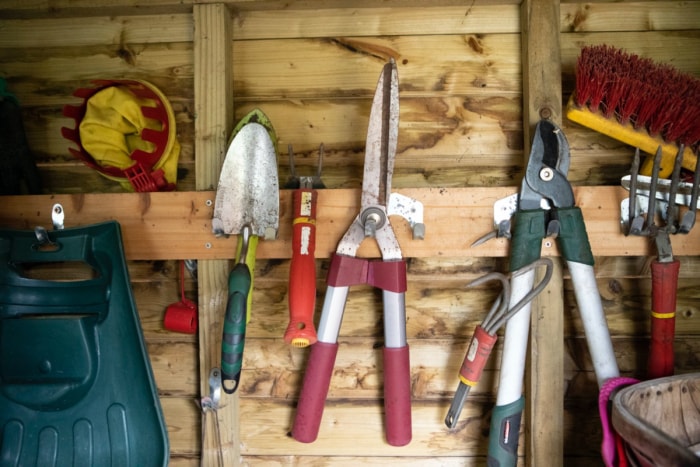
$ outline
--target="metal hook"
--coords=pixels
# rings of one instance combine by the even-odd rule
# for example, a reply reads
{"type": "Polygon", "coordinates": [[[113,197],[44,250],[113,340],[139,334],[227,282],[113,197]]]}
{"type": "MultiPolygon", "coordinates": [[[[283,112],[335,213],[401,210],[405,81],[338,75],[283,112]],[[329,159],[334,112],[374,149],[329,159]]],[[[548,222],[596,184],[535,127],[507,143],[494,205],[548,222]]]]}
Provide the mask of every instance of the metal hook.
{"type": "Polygon", "coordinates": [[[467,284],[468,287],[480,285],[493,280],[497,280],[501,282],[503,289],[492,306],[482,324],[483,329],[489,334],[493,334],[509,319],[522,309],[525,305],[533,300],[547,285],[551,279],[553,268],[552,260],[548,258],[541,258],[515,271],[511,275],[511,279],[520,276],[537,268],[543,266],[546,268],[545,273],[541,281],[535,286],[520,300],[508,311],[511,293],[510,282],[506,275],[496,272],[489,273],[467,284]]]}

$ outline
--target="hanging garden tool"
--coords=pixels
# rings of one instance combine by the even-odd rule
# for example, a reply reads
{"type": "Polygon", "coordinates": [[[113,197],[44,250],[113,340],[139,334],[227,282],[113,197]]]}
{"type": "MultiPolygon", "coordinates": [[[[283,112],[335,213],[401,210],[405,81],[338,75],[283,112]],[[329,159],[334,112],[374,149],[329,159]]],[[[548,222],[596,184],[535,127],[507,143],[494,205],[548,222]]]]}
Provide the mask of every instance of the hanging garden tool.
{"type": "Polygon", "coordinates": [[[80,88],[74,92],[74,96],[84,99],[80,105],[66,105],[63,109],[63,115],[73,119],[76,125],[75,129],[61,128],[62,136],[76,144],[77,148],[68,148],[72,155],[107,178],[119,182],[125,190],[138,192],[171,191],[176,188],[177,168],[180,146],[177,140],[175,116],[169,102],[163,93],[151,83],[139,80],[95,80],[93,88],[80,88]]]}
{"type": "Polygon", "coordinates": [[[197,332],[198,317],[197,304],[185,297],[185,259],[179,262],[179,275],[180,301],[170,304],[166,309],[163,323],[165,328],[171,331],[189,334],[193,334],[197,332]]]}
{"type": "Polygon", "coordinates": [[[676,157],[671,180],[659,179],[660,166],[662,162],[662,151],[660,147],[655,154],[651,177],[639,175],[640,163],[640,151],[636,150],[630,175],[623,177],[622,184],[630,190],[630,196],[621,204],[622,224],[626,235],[648,236],[654,239],[658,255],[651,265],[652,287],[651,338],[647,370],[647,378],[652,379],[674,375],[674,355],[673,344],[675,332],[676,293],[680,266],[680,262],[674,258],[670,240],[672,234],[687,234],[694,225],[698,199],[700,159],[696,158],[695,174],[693,184],[681,182],[680,171],[685,148],[681,145],[676,157]],[[678,205],[690,206],[681,220],[678,205]],[[656,224],[656,217],[661,217],[662,226],[656,224]]]}
{"type": "Polygon", "coordinates": [[[510,300],[510,283],[506,275],[496,272],[490,273],[469,283],[466,287],[474,287],[493,280],[499,280],[502,285],[502,290],[481,324],[477,325],[461,367],[459,374],[460,381],[445,419],[445,423],[450,429],[454,429],[457,425],[459,417],[471,388],[477,384],[497,339],[496,333],[506,322],[539,294],[549,283],[552,273],[552,261],[548,258],[541,258],[512,273],[511,278],[515,278],[536,268],[542,266],[546,268],[545,274],[538,284],[516,304],[509,308],[510,300]]]}
{"type": "Polygon", "coordinates": [[[410,366],[405,324],[406,261],[402,259],[401,251],[389,219],[391,214],[399,214],[408,219],[413,228],[414,238],[423,238],[422,203],[390,192],[398,132],[399,107],[397,67],[393,59],[383,67],[372,104],[367,137],[360,211],[341,240],[331,260],[326,294],[318,330],[318,341],[312,345],[291,435],[300,442],[313,442],[318,434],[324,406],[338,349],[338,337],[349,287],[358,284],[368,284],[382,289],[384,308],[384,399],[387,442],[398,447],[409,443],[412,435],[410,402],[411,396],[410,366]],[[369,260],[355,257],[359,246],[367,236],[376,240],[382,255],[382,260],[369,260]]]}
{"type": "Polygon", "coordinates": [[[314,176],[296,176],[293,152],[290,144],[289,149],[290,178],[285,187],[296,190],[293,193],[293,221],[292,254],[289,275],[289,314],[290,320],[284,335],[285,342],[299,348],[303,348],[315,343],[317,338],[313,320],[316,298],[316,274],[315,253],[317,189],[326,188],[320,177],[322,168],[323,150],[323,143],[319,149],[319,157],[317,171],[314,176]]]}
{"type": "Polygon", "coordinates": [[[279,190],[275,144],[276,137],[268,118],[259,109],[255,109],[243,118],[236,127],[223,164],[217,189],[212,226],[215,235],[238,235],[236,263],[229,277],[229,293],[225,316],[222,346],[221,376],[223,390],[231,395],[238,388],[241,371],[246,325],[250,318],[256,249],[259,237],[270,241],[276,238],[279,222],[279,190]]]}
{"type": "MultiPolygon", "coordinates": [[[[496,203],[494,209],[497,233],[488,235],[477,241],[476,245],[489,238],[499,235],[510,238],[511,213],[513,222],[510,263],[511,272],[517,270],[540,258],[542,238],[554,236],[570,271],[588,345],[599,386],[619,374],[593,268],[594,261],[580,208],[574,206],[573,190],[567,179],[570,160],[569,146],[563,131],[550,121],[542,119],[536,126],[529,160],[519,193],[496,203]]],[[[522,388],[530,323],[531,304],[527,303],[520,312],[510,318],[506,325],[504,344],[496,405],[492,416],[488,460],[490,466],[515,466],[517,461],[517,449],[521,416],[524,405],[522,388]]],[[[510,309],[532,289],[534,281],[534,270],[513,278],[510,309]]]]}

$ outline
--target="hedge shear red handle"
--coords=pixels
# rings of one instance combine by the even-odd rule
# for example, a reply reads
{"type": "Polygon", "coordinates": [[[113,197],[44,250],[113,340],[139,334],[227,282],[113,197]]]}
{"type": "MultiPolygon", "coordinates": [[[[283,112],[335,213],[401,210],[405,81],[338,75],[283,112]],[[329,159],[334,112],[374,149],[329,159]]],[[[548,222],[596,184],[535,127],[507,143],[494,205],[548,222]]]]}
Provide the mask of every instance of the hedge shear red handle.
{"type": "Polygon", "coordinates": [[[652,290],[651,333],[650,352],[648,362],[648,379],[654,379],[674,374],[674,352],[673,345],[675,334],[676,295],[680,264],[677,259],[670,262],[663,262],[656,260],[651,264],[652,290]]]}
{"type": "Polygon", "coordinates": [[[367,284],[383,289],[385,337],[385,347],[383,353],[385,382],[384,389],[384,399],[387,442],[392,445],[401,446],[410,442],[412,434],[410,401],[411,397],[409,351],[406,340],[405,319],[406,262],[402,260],[394,261],[371,260],[336,254],[332,257],[328,280],[328,286],[318,332],[318,342],[312,346],[308,364],[305,374],[292,432],[294,439],[303,442],[313,442],[317,438],[338,348],[337,341],[349,287],[353,285],[367,284]]]}

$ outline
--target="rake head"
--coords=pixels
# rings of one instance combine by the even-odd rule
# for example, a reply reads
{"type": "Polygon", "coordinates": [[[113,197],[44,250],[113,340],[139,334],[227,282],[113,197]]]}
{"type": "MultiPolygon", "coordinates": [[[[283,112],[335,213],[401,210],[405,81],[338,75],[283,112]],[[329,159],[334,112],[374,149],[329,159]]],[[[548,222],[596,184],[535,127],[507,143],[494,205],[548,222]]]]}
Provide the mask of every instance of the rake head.
{"type": "Polygon", "coordinates": [[[621,223],[625,234],[650,237],[655,239],[660,261],[669,261],[673,259],[669,237],[670,234],[688,234],[695,224],[700,184],[700,176],[697,176],[700,165],[700,159],[696,164],[692,183],[681,181],[681,169],[684,149],[681,145],[676,157],[671,179],[659,179],[659,173],[662,156],[661,147],[656,152],[651,176],[639,175],[640,159],[640,150],[636,149],[630,175],[622,178],[622,185],[630,190],[630,196],[623,201],[621,207],[621,223]],[[681,217],[680,213],[682,205],[688,208],[681,217]]]}

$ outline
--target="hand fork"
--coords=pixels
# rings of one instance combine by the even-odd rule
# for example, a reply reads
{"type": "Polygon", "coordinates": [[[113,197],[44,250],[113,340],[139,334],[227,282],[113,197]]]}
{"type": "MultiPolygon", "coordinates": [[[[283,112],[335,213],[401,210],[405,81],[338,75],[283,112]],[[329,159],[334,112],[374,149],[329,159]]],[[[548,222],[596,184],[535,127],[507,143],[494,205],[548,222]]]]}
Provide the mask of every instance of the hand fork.
{"type": "Polygon", "coordinates": [[[651,264],[652,286],[651,334],[650,350],[647,371],[649,380],[672,375],[674,371],[674,359],[673,342],[675,334],[676,295],[680,264],[678,260],[674,259],[669,235],[678,234],[687,234],[695,223],[700,177],[697,176],[700,162],[696,163],[695,176],[692,185],[679,181],[684,148],[681,146],[675,160],[671,181],[659,179],[659,174],[662,156],[661,147],[656,152],[651,177],[639,175],[640,155],[639,149],[636,150],[630,176],[623,178],[623,187],[628,178],[630,194],[628,199],[623,200],[621,208],[623,226],[629,228],[625,234],[652,237],[655,241],[658,257],[651,264]],[[689,206],[688,211],[680,218],[678,204],[689,206]],[[660,226],[655,223],[658,211],[665,224],[660,226]],[[643,197],[649,199],[645,209],[643,205],[643,197]]]}

